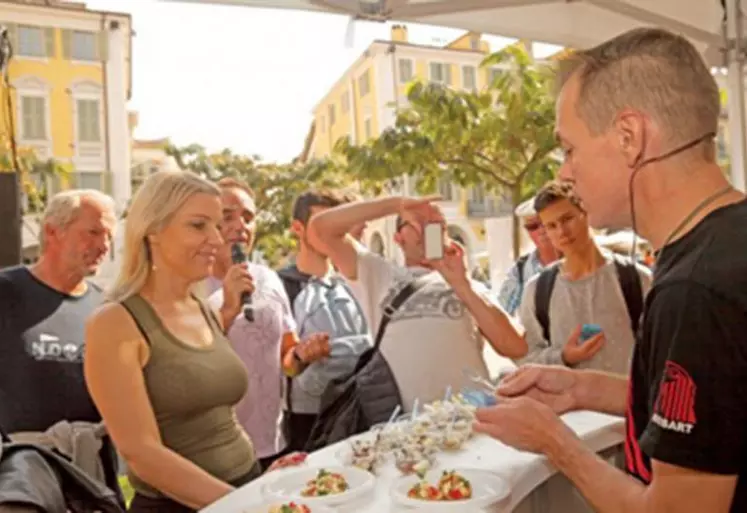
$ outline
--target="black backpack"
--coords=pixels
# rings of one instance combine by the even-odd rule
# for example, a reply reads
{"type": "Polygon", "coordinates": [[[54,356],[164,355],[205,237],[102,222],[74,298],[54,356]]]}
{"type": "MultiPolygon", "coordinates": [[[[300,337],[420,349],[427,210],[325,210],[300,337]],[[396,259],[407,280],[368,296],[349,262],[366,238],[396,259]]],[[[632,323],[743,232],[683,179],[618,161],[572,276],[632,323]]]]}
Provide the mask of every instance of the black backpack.
{"type": "MultiPolygon", "coordinates": [[[[636,265],[632,260],[613,255],[613,260],[628,312],[633,333],[637,334],[644,305],[642,285],[636,265]]],[[[550,321],[549,312],[550,300],[555,283],[560,270],[560,261],[541,271],[538,279],[535,294],[535,316],[541,327],[544,340],[550,343],[550,321]]]]}

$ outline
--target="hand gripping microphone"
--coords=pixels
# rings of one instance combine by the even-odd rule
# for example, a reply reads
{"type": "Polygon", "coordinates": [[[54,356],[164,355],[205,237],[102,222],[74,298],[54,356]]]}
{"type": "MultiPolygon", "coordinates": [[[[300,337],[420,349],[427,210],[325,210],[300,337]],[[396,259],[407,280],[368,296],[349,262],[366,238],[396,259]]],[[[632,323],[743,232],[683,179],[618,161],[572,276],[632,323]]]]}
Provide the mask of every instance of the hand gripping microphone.
{"type": "MultiPolygon", "coordinates": [[[[242,305],[244,305],[243,312],[247,321],[254,322],[254,312],[252,306],[252,294],[249,292],[243,292],[240,300],[242,305]]],[[[231,255],[233,264],[239,264],[247,262],[247,256],[241,244],[236,243],[231,246],[231,255]]]]}

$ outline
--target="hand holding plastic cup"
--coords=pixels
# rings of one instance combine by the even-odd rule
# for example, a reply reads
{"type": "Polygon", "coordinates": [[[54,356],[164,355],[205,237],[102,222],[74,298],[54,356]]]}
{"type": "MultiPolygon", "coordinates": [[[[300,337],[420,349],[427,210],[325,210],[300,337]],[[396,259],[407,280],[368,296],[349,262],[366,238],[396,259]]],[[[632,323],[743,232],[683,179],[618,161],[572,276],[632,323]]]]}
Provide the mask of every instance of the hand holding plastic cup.
{"type": "Polygon", "coordinates": [[[495,395],[483,389],[475,389],[465,388],[461,390],[461,395],[465,402],[466,402],[472,406],[479,408],[493,406],[498,403],[495,395]]]}

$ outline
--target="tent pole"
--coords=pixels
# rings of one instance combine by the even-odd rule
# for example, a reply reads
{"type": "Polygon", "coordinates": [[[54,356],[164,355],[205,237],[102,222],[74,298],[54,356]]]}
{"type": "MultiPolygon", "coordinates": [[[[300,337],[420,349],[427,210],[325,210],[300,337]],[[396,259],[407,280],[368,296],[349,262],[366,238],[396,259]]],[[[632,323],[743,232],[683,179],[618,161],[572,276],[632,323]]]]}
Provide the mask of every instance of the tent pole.
{"type": "Polygon", "coordinates": [[[730,162],[732,184],[740,190],[744,191],[747,184],[747,169],[745,165],[745,157],[747,153],[747,118],[745,106],[745,88],[744,61],[745,57],[743,40],[742,13],[740,4],[741,0],[726,0],[727,22],[727,39],[728,73],[727,78],[728,92],[729,129],[731,141],[730,162]]]}

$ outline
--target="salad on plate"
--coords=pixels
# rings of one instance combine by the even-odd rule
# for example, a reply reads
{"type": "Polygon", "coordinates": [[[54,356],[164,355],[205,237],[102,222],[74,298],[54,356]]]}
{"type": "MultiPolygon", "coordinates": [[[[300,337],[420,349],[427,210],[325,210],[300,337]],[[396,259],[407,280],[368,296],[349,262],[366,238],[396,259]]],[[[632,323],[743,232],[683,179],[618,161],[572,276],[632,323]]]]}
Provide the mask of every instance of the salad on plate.
{"type": "Polygon", "coordinates": [[[320,505],[309,505],[301,501],[285,501],[283,502],[272,501],[252,506],[248,509],[243,509],[241,513],[335,513],[336,510],[320,505]]]}
{"type": "Polygon", "coordinates": [[[345,478],[342,474],[328,471],[325,469],[320,469],[316,477],[308,482],[306,486],[301,492],[301,496],[306,497],[322,497],[332,495],[340,494],[345,492],[349,489],[349,485],[345,478]]]}
{"type": "Polygon", "coordinates": [[[311,509],[307,506],[302,504],[298,504],[294,502],[292,502],[285,504],[272,506],[267,513],[313,513],[311,509]]]}
{"type": "Polygon", "coordinates": [[[407,494],[409,498],[432,501],[451,501],[466,500],[472,498],[472,486],[469,480],[455,471],[444,471],[437,484],[433,485],[424,480],[420,481],[411,487],[407,494]]]}

